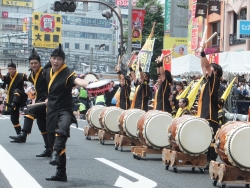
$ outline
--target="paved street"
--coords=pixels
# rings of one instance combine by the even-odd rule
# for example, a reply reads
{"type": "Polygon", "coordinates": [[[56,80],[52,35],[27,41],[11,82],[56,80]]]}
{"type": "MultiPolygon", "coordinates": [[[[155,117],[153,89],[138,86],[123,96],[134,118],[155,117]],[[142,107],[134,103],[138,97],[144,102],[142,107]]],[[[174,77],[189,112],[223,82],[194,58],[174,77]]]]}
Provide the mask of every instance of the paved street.
{"type": "MultiPolygon", "coordinates": [[[[8,136],[16,134],[8,116],[0,116],[0,125],[1,129],[0,136],[0,188],[20,187],[31,188],[41,187],[50,188],[68,187],[77,188],[83,187],[98,188],[122,187],[131,188],[149,188],[153,187],[166,188],[213,188],[212,182],[207,171],[203,174],[198,171],[192,172],[190,168],[179,168],[178,173],[174,173],[171,167],[169,171],[165,171],[165,167],[161,161],[161,155],[147,155],[146,159],[138,160],[133,158],[132,153],[124,148],[125,151],[116,151],[112,141],[106,143],[102,146],[98,140],[86,140],[83,131],[83,127],[87,125],[86,121],[79,120],[79,130],[72,124],[71,135],[67,143],[67,170],[68,182],[48,182],[44,178],[55,174],[56,167],[49,165],[49,158],[37,158],[34,156],[44,150],[42,138],[35,122],[33,126],[32,134],[29,135],[26,143],[11,143],[8,136]]],[[[20,123],[23,124],[23,117],[20,117],[20,123]]],[[[230,187],[237,187],[235,186],[227,186],[230,187]]],[[[242,185],[239,187],[245,187],[242,185]]]]}

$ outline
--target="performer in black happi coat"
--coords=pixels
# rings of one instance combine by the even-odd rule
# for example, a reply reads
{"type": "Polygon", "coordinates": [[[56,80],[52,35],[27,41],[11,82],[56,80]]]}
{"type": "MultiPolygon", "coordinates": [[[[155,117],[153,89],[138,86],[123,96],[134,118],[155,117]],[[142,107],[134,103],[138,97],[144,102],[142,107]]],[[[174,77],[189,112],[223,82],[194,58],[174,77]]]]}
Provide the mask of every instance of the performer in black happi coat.
{"type": "MultiPolygon", "coordinates": [[[[198,110],[197,115],[202,118],[205,118],[209,123],[213,130],[213,139],[218,129],[218,109],[219,111],[218,103],[219,95],[220,83],[220,79],[222,76],[223,72],[221,66],[217,64],[213,63],[209,63],[204,52],[204,48],[205,44],[203,44],[201,55],[201,67],[206,80],[202,87],[198,104],[198,110]]],[[[217,153],[215,151],[214,147],[209,147],[207,154],[207,165],[205,169],[208,169],[210,161],[213,160],[215,161],[217,157],[217,153]]],[[[214,143],[214,138],[213,141],[214,143]]]]}
{"type": "Polygon", "coordinates": [[[49,163],[52,165],[57,166],[57,170],[55,175],[45,179],[51,181],[67,181],[66,168],[66,144],[67,140],[70,135],[70,125],[77,122],[73,114],[72,103],[72,96],[71,94],[73,85],[77,85],[83,87],[87,86],[88,82],[77,77],[74,71],[68,68],[64,61],[65,61],[65,54],[61,47],[59,43],[59,47],[52,52],[50,58],[51,66],[45,70],[45,77],[47,81],[48,85],[47,115],[47,121],[46,123],[48,135],[48,139],[49,147],[53,152],[49,163]]]}
{"type": "Polygon", "coordinates": [[[8,64],[8,71],[7,75],[2,75],[1,72],[1,68],[0,71],[0,78],[5,82],[2,86],[3,89],[5,89],[6,85],[8,86],[6,103],[5,102],[6,107],[5,110],[6,112],[10,112],[10,118],[15,130],[17,135],[21,133],[21,127],[19,123],[19,113],[20,107],[22,107],[26,105],[27,97],[27,95],[24,90],[24,82],[28,80],[26,74],[22,73],[18,73],[16,69],[16,64],[14,64],[11,59],[11,63],[8,64]]]}
{"type": "MultiPolygon", "coordinates": [[[[48,146],[48,142],[46,126],[46,105],[44,104],[42,105],[36,105],[29,107],[26,111],[24,118],[24,122],[22,130],[20,134],[16,136],[10,136],[10,138],[18,142],[26,142],[27,135],[31,133],[33,123],[34,119],[37,119],[37,124],[43,138],[46,150],[41,153],[42,154],[35,155],[38,157],[42,157],[51,156],[51,151],[48,146]]],[[[36,93],[35,103],[37,103],[44,102],[47,97],[48,91],[47,82],[44,75],[44,72],[41,66],[40,57],[35,50],[34,48],[29,58],[31,72],[28,78],[28,79],[34,86],[36,93]]]]}

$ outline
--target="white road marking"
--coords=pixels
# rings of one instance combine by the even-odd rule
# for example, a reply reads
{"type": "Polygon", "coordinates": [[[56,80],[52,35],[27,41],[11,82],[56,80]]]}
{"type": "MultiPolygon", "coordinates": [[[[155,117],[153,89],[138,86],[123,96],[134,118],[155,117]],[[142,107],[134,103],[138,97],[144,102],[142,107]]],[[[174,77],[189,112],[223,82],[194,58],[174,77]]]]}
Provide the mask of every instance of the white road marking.
{"type": "Polygon", "coordinates": [[[69,127],[77,129],[84,131],[84,129],[78,127],[78,128],[74,125],[75,126],[72,125],[69,127]]]}
{"type": "Polygon", "coordinates": [[[5,115],[0,115],[0,119],[10,119],[10,117],[5,115]]]}
{"type": "Polygon", "coordinates": [[[29,187],[36,188],[42,188],[42,186],[38,184],[38,183],[21,165],[4,149],[0,144],[0,169],[7,179],[12,187],[15,188],[25,188],[29,187]]]}
{"type": "Polygon", "coordinates": [[[114,186],[122,188],[153,188],[157,186],[157,183],[145,177],[140,175],[140,174],[134,172],[108,160],[103,158],[95,158],[95,159],[108,165],[138,180],[137,182],[133,182],[121,176],[119,176],[114,186]]]}

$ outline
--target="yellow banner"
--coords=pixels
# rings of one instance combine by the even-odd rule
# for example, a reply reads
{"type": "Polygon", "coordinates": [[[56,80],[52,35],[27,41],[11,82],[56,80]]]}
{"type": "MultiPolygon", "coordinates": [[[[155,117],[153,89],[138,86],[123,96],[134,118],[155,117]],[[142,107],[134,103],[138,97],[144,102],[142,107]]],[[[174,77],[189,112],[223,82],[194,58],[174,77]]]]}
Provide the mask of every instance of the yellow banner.
{"type": "Polygon", "coordinates": [[[51,48],[55,48],[61,43],[62,37],[62,19],[61,15],[57,14],[47,14],[38,12],[34,12],[32,18],[32,43],[34,47],[51,48]]]}
{"type": "Polygon", "coordinates": [[[153,39],[147,39],[144,45],[141,50],[144,50],[152,52],[154,47],[155,38],[151,38],[153,39]]]}
{"type": "Polygon", "coordinates": [[[184,55],[187,55],[187,38],[183,38],[167,37],[165,35],[164,40],[163,48],[166,49],[172,49],[172,58],[175,58],[180,57],[184,55]]]}
{"type": "Polygon", "coordinates": [[[8,0],[3,0],[2,3],[4,5],[14,6],[27,7],[32,8],[33,7],[33,3],[31,2],[18,1],[8,0]]]}

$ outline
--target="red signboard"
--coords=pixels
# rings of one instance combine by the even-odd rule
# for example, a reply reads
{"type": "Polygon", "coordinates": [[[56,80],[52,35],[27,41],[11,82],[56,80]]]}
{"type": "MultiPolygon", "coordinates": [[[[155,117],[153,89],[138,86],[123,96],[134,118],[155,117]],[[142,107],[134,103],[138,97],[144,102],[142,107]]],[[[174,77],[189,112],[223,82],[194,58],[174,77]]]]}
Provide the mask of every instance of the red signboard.
{"type": "Polygon", "coordinates": [[[132,12],[132,47],[137,48],[141,48],[142,34],[143,25],[144,25],[145,10],[135,9],[133,9],[132,12]]]}
{"type": "Polygon", "coordinates": [[[45,32],[52,32],[54,31],[55,23],[54,17],[50,15],[46,15],[42,16],[42,17],[40,21],[40,25],[41,29],[45,32]]]}
{"type": "Polygon", "coordinates": [[[191,46],[191,50],[196,50],[198,46],[198,26],[197,28],[193,28],[192,31],[192,35],[191,46]]]}
{"type": "Polygon", "coordinates": [[[4,12],[3,10],[2,15],[3,18],[8,18],[8,12],[4,12]]]}
{"type": "Polygon", "coordinates": [[[128,6],[128,0],[116,0],[116,5],[121,6],[128,6]]]}
{"type": "Polygon", "coordinates": [[[167,70],[171,72],[171,68],[172,54],[171,56],[172,52],[171,50],[162,50],[162,54],[161,55],[163,60],[163,64],[164,70],[167,70]]]}

